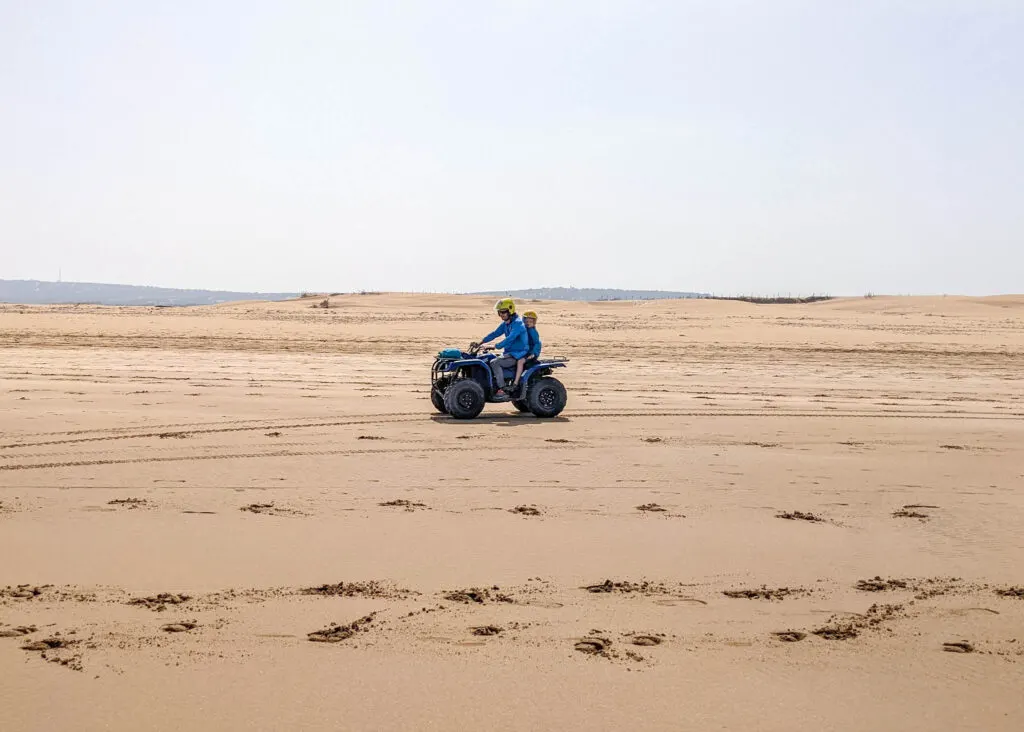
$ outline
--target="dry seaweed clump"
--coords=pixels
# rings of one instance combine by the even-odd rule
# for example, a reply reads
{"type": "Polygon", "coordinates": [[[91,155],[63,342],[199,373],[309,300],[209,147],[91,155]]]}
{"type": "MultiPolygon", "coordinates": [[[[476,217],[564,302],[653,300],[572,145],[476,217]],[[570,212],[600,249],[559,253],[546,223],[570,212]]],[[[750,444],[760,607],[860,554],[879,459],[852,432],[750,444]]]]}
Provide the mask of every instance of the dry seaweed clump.
{"type": "Polygon", "coordinates": [[[643,512],[665,512],[668,510],[656,503],[648,503],[636,506],[636,510],[643,512]]]}
{"type": "Polygon", "coordinates": [[[759,588],[732,590],[726,590],[721,593],[730,598],[737,598],[771,600],[781,600],[787,597],[796,595],[807,594],[809,591],[803,588],[791,588],[787,587],[773,588],[769,588],[763,585],[759,588]]]}
{"type": "Polygon", "coordinates": [[[789,520],[798,520],[810,522],[824,522],[825,519],[809,512],[795,511],[776,513],[777,518],[789,520]]]}
{"type": "Polygon", "coordinates": [[[444,593],[443,597],[448,601],[466,603],[464,604],[474,603],[481,604],[489,602],[495,602],[514,603],[514,599],[510,596],[500,591],[500,587],[496,586],[489,588],[471,588],[451,591],[444,593]]]}
{"type": "Polygon", "coordinates": [[[358,597],[391,599],[404,598],[416,594],[410,590],[399,588],[391,584],[377,581],[366,581],[364,582],[340,582],[333,584],[326,584],[314,587],[308,587],[300,590],[300,594],[327,597],[358,597]]]}
{"type": "Polygon", "coordinates": [[[673,593],[665,584],[647,581],[646,580],[636,583],[629,581],[614,581],[607,579],[600,583],[582,587],[590,593],[601,594],[610,594],[614,593],[623,594],[656,595],[669,595],[673,593]]]}
{"type": "Polygon", "coordinates": [[[325,643],[337,643],[353,637],[358,633],[366,631],[375,618],[376,612],[363,617],[344,625],[333,623],[323,629],[309,633],[307,637],[309,641],[325,643]]]}
{"type": "Polygon", "coordinates": [[[161,612],[165,610],[168,605],[179,605],[187,602],[193,598],[187,594],[164,593],[160,593],[153,596],[138,598],[134,598],[128,601],[128,605],[143,606],[152,611],[161,612]]]}
{"type": "Polygon", "coordinates": [[[813,634],[828,640],[845,640],[858,637],[861,631],[875,628],[887,621],[899,615],[903,611],[903,606],[888,604],[882,605],[874,604],[862,615],[858,615],[840,620],[835,617],[831,618],[828,624],[813,631],[813,634]]]}
{"type": "Polygon", "coordinates": [[[129,497],[131,498],[114,499],[107,502],[108,505],[123,507],[130,509],[136,509],[149,506],[149,502],[145,499],[129,497]]]}
{"type": "Polygon", "coordinates": [[[484,626],[478,626],[471,628],[473,635],[478,636],[495,636],[500,634],[505,631],[503,627],[492,625],[488,625],[484,626]]]}
{"type": "Polygon", "coordinates": [[[846,640],[858,637],[860,632],[860,626],[850,621],[845,623],[833,623],[814,630],[813,634],[828,640],[846,640]]]}
{"type": "Polygon", "coordinates": [[[884,579],[878,576],[871,579],[861,580],[856,583],[855,589],[862,591],[877,592],[908,588],[908,581],[899,579],[884,579]]]}
{"type": "Polygon", "coordinates": [[[891,514],[893,518],[911,518],[924,520],[929,518],[929,515],[924,513],[906,508],[904,508],[896,511],[891,514]]]}
{"type": "Polygon", "coordinates": [[[413,511],[417,509],[428,509],[429,507],[425,504],[421,502],[410,501],[406,499],[396,499],[391,501],[381,502],[378,505],[382,507],[388,507],[403,508],[407,511],[413,511]]]}

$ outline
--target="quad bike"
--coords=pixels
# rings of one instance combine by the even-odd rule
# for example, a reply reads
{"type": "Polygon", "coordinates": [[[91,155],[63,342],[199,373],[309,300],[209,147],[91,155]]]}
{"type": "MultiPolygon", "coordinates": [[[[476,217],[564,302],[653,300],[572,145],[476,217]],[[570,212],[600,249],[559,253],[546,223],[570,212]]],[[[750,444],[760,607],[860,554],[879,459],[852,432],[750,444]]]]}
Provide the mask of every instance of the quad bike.
{"type": "Polygon", "coordinates": [[[438,354],[431,371],[431,401],[436,410],[457,419],[472,419],[478,416],[487,402],[496,403],[509,401],[521,412],[529,412],[540,418],[552,418],[561,413],[567,403],[567,393],[563,383],[551,376],[553,368],[565,367],[567,359],[549,359],[527,362],[517,390],[512,390],[510,384],[514,378],[515,368],[504,370],[505,384],[496,385],[490,363],[498,356],[491,353],[482,353],[479,344],[473,344],[467,353],[457,349],[445,349],[438,354]],[[499,387],[512,397],[504,399],[494,397],[499,387]]]}

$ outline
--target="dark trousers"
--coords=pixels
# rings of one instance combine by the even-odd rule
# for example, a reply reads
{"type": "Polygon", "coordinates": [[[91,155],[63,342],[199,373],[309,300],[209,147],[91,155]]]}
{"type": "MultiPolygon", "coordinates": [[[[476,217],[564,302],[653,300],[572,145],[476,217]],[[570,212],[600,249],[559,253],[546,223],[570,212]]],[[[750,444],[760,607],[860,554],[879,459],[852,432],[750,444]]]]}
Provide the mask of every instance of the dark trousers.
{"type": "Polygon", "coordinates": [[[503,389],[505,384],[504,368],[514,368],[517,363],[517,359],[509,356],[505,356],[493,359],[490,364],[496,383],[496,389],[503,389]]]}

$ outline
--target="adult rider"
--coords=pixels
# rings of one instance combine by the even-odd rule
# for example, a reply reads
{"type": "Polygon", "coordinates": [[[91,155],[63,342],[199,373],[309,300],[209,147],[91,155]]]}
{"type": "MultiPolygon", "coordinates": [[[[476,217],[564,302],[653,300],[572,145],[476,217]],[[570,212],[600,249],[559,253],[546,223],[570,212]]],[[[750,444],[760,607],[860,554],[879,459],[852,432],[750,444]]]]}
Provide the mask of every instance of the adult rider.
{"type": "Polygon", "coordinates": [[[497,388],[494,396],[495,400],[507,400],[508,397],[504,390],[505,379],[504,368],[514,369],[518,360],[525,357],[529,350],[529,339],[524,323],[517,313],[513,299],[503,299],[496,302],[495,309],[502,321],[501,325],[481,341],[479,345],[487,344],[496,338],[504,338],[493,346],[485,346],[482,350],[504,349],[503,356],[495,358],[490,363],[497,388]]]}

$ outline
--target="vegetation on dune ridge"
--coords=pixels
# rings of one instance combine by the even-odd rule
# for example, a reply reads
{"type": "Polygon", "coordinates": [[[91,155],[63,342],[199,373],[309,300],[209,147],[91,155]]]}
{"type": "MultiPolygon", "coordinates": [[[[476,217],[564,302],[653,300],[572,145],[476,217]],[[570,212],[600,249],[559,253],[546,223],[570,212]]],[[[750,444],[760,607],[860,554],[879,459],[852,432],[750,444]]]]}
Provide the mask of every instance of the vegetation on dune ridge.
{"type": "Polygon", "coordinates": [[[706,297],[706,293],[653,290],[641,290],[601,288],[550,287],[548,288],[535,288],[504,291],[492,291],[465,293],[480,296],[508,297],[531,300],[582,301],[652,300],[657,299],[689,299],[706,297]]]}
{"type": "Polygon", "coordinates": [[[484,296],[507,297],[531,300],[586,301],[592,302],[665,299],[705,299],[739,301],[757,304],[797,304],[810,303],[834,299],[832,295],[816,294],[801,297],[789,295],[759,296],[750,295],[728,296],[694,292],[650,290],[638,290],[591,288],[554,287],[505,291],[493,291],[471,294],[484,296]]]}
{"type": "Polygon", "coordinates": [[[823,295],[814,294],[804,297],[782,296],[720,296],[712,295],[702,296],[702,299],[737,301],[756,304],[803,304],[833,300],[835,296],[827,295],[823,295]]]}

